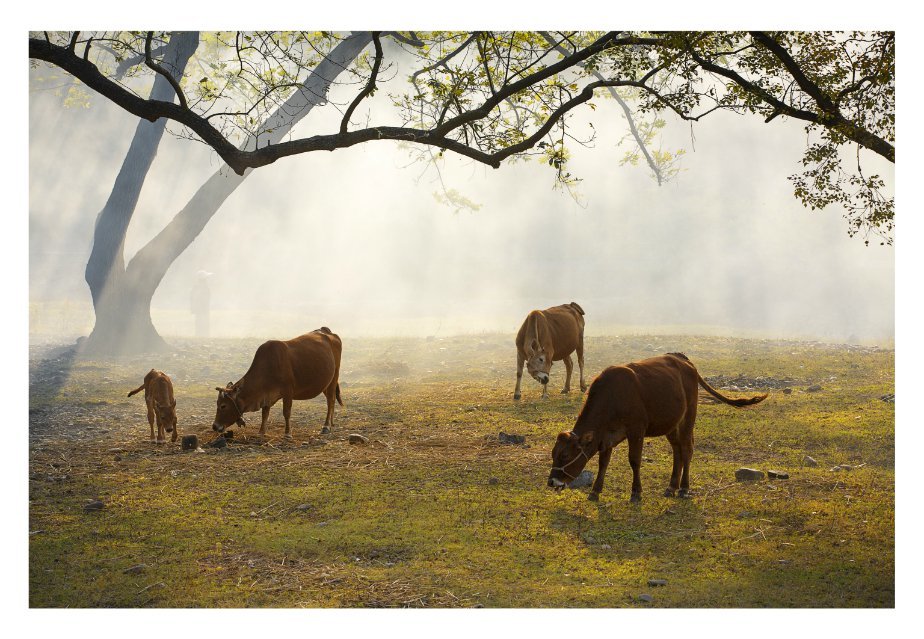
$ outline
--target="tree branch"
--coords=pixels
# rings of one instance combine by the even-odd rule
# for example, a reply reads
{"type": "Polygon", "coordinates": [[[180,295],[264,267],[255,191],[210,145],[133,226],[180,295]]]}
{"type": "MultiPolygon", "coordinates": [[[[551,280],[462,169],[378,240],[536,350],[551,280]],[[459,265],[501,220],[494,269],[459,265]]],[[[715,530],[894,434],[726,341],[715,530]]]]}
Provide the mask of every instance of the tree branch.
{"type": "Polygon", "coordinates": [[[145,61],[146,65],[157,73],[161,74],[169,83],[173,88],[179,100],[180,106],[184,109],[188,109],[188,104],[180,85],[172,75],[164,67],[153,60],[151,53],[151,46],[153,35],[153,31],[148,31],[145,41],[145,61]]]}
{"type": "MultiPolygon", "coordinates": [[[[629,125],[630,131],[653,173],[654,171],[659,187],[662,183],[662,174],[659,167],[651,156],[635,124],[633,115],[629,107],[622,99],[614,87],[607,87],[611,95],[623,110],[629,125]]],[[[556,43],[549,33],[545,31],[539,31],[540,35],[551,45],[558,51],[564,55],[568,55],[568,50],[563,47],[560,42],[556,43]]],[[[598,71],[594,70],[591,75],[602,81],[604,78],[598,71]]]]}
{"type": "Polygon", "coordinates": [[[376,80],[381,64],[383,56],[383,52],[380,37],[380,32],[372,32],[372,37],[375,49],[375,57],[369,80],[365,88],[358,94],[345,113],[341,123],[340,130],[341,134],[346,133],[350,118],[352,114],[362,100],[376,89],[376,80]]]}

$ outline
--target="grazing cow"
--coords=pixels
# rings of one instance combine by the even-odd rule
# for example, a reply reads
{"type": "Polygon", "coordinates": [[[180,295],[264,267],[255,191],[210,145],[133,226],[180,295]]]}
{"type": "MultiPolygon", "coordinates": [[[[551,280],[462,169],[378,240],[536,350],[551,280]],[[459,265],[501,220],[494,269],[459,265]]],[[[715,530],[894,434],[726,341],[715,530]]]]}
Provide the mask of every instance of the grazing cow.
{"type": "Polygon", "coordinates": [[[679,489],[679,497],[687,497],[689,492],[689,468],[693,450],[693,429],[697,411],[698,385],[722,402],[738,408],[764,401],[766,394],[742,399],[728,399],[704,381],[688,358],[680,353],[671,353],[637,362],[607,368],[592,382],[587,398],[572,431],[559,433],[552,452],[553,465],[547,485],[560,490],[578,476],[590,458],[596,453],[600,454],[598,473],[588,498],[597,500],[602,489],[605,474],[614,446],[627,438],[629,462],[633,472],[631,501],[636,502],[641,500],[640,469],[644,437],[666,436],[673,449],[673,467],[669,485],[664,495],[672,498],[679,489]]]}
{"type": "Polygon", "coordinates": [[[549,308],[543,311],[533,310],[528,315],[516,336],[517,356],[517,380],[514,395],[514,400],[519,400],[521,396],[520,388],[524,362],[530,375],[543,385],[542,399],[548,398],[547,385],[549,381],[549,374],[553,361],[563,360],[566,368],[566,379],[562,393],[569,393],[573,366],[571,353],[576,351],[580,373],[580,386],[582,393],[587,387],[584,380],[583,336],[584,330],[584,311],[576,302],[549,308]]]}
{"type": "Polygon", "coordinates": [[[176,403],[174,396],[172,383],[169,376],[158,370],[152,369],[145,375],[143,384],[137,388],[129,392],[127,396],[130,397],[143,390],[147,409],[147,415],[150,427],[150,440],[160,444],[166,442],[165,432],[172,432],[172,442],[177,441],[177,420],[175,411],[176,403]],[[154,427],[155,419],[157,424],[157,437],[155,440],[154,427]]]}
{"type": "Polygon", "coordinates": [[[213,430],[220,432],[233,423],[244,426],[243,413],[262,410],[262,419],[259,435],[264,435],[271,405],[282,399],[285,424],[285,438],[290,439],[290,417],[293,400],[304,400],[314,398],[323,392],[327,400],[327,415],[321,433],[329,433],[333,423],[335,398],[343,406],[338,380],[342,348],[341,338],[325,326],[312,332],[287,341],[270,340],[259,346],[248,371],[235,383],[229,382],[225,388],[217,387],[218,395],[216,415],[213,424],[213,430]]]}

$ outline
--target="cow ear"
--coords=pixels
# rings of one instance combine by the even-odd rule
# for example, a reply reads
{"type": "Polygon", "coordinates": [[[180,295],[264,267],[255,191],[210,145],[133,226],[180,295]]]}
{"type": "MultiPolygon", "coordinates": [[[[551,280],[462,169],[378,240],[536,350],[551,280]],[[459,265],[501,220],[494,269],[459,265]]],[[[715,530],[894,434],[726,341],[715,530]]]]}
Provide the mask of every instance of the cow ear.
{"type": "Polygon", "coordinates": [[[215,390],[221,393],[225,392],[226,389],[221,387],[215,387],[215,390]]]}
{"type": "Polygon", "coordinates": [[[590,443],[593,439],[595,434],[593,431],[589,431],[581,435],[580,442],[584,444],[590,443]]]}
{"type": "Polygon", "coordinates": [[[566,442],[571,439],[571,438],[573,434],[570,432],[560,432],[557,438],[558,442],[566,442]]]}

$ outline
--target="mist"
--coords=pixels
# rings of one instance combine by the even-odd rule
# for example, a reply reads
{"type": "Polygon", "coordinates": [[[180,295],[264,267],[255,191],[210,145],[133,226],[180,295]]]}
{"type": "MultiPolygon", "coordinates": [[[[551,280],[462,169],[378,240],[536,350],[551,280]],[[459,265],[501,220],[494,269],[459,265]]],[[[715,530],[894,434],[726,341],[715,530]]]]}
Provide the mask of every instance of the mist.
{"type": "MultiPolygon", "coordinates": [[[[254,171],[221,208],[189,249],[176,260],[152,300],[154,325],[165,338],[193,335],[190,293],[198,271],[210,271],[212,337],[289,338],[326,324],[342,336],[428,335],[516,331],[528,311],[575,300],[585,309],[588,335],[631,333],[690,333],[882,343],[894,340],[894,249],[847,235],[847,224],[836,207],[810,212],[794,198],[788,176],[799,171],[806,135],[799,123],[717,113],[691,128],[668,117],[664,148],[685,148],[681,174],[660,188],[646,166],[619,166],[630,143],[616,144],[627,132],[626,121],[613,101],[599,100],[596,111],[583,112],[573,121],[576,133],[589,134],[588,117],[597,132],[591,148],[573,147],[569,171],[581,179],[576,198],[555,188],[551,168],[534,160],[506,163],[496,170],[449,154],[435,168],[412,160],[408,149],[390,141],[288,158],[254,171]],[[454,189],[480,206],[479,210],[455,212],[434,198],[442,188],[454,189]]],[[[83,273],[90,252],[95,218],[106,200],[138,120],[94,95],[89,108],[63,108],[61,98],[31,82],[29,107],[30,339],[70,339],[92,330],[93,311],[83,273]]],[[[206,146],[167,135],[148,177],[126,241],[126,261],[164,226],[222,163],[206,146]]],[[[312,113],[297,132],[333,130],[340,116],[312,113]]],[[[874,166],[890,187],[894,184],[894,167],[884,162],[874,166]]]]}

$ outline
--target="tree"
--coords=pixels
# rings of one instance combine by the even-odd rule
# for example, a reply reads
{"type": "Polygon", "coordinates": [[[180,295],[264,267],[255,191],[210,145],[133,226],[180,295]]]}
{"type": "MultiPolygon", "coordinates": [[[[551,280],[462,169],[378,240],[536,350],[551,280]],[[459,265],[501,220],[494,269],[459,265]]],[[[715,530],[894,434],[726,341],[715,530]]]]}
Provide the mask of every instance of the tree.
{"type": "MultiPolygon", "coordinates": [[[[205,34],[193,73],[167,61],[181,34],[127,33],[75,34],[31,33],[30,58],[56,65],[122,108],[152,123],[170,120],[182,126],[177,134],[209,144],[232,171],[217,171],[167,227],[134,257],[125,270],[145,277],[119,279],[121,253],[110,266],[107,287],[137,290],[135,306],[144,307],[172,261],[187,247],[249,171],[292,155],[384,140],[403,142],[430,161],[448,151],[497,168],[506,160],[537,156],[554,170],[557,183],[569,188],[579,180],[568,172],[569,146],[593,141],[576,138],[568,125],[572,111],[583,104],[595,110],[594,97],[613,97],[631,117],[626,100],[637,100],[640,112],[654,116],[637,127],[630,116],[630,130],[639,150],[627,153],[628,162],[643,156],[659,182],[673,174],[677,154],[650,154],[646,147],[668,111],[693,122],[719,110],[762,115],[768,123],[779,117],[802,120],[819,141],[809,143],[803,162],[807,171],[793,178],[796,196],[813,209],[837,202],[846,208],[851,233],[880,233],[890,243],[894,201],[882,195],[883,179],[862,172],[861,151],[872,151],[894,164],[894,34],[768,33],[509,32],[357,33],[345,37],[325,32],[205,34]],[[361,107],[380,114],[386,111],[374,97],[382,86],[393,87],[398,66],[411,66],[407,86],[387,94],[400,117],[400,125],[355,125],[361,107]],[[327,133],[291,138],[292,127],[317,105],[341,109],[340,127],[327,133]],[[158,93],[142,99],[134,86],[146,75],[153,75],[158,93]],[[329,94],[334,85],[356,84],[355,92],[338,105],[329,94]],[[856,146],[857,170],[851,175],[842,168],[843,149],[856,146]]],[[[128,313],[130,327],[102,322],[96,294],[97,325],[87,345],[105,352],[159,345],[150,318],[128,313]]],[[[125,209],[117,229],[122,238],[132,211],[125,209]]]]}

